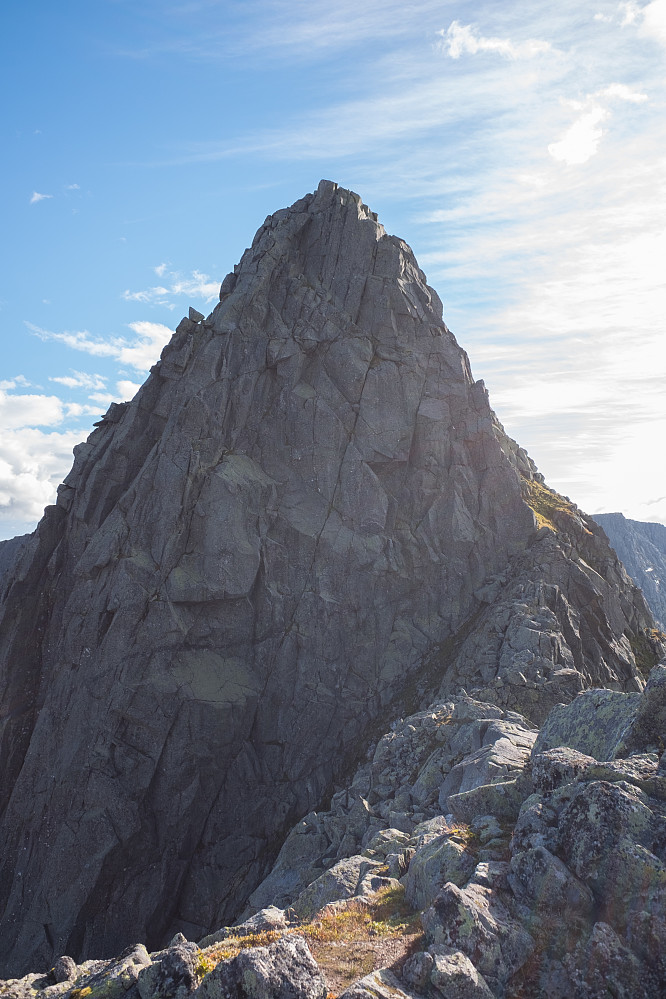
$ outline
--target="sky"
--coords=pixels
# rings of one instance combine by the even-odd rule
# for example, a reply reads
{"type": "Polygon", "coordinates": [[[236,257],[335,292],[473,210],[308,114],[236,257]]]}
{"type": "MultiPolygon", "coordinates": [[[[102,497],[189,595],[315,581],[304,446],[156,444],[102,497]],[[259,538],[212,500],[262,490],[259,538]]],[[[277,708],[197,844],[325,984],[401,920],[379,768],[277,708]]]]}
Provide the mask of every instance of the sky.
{"type": "Polygon", "coordinates": [[[666,0],[522,2],[423,0],[122,0],[9,0],[2,17],[0,72],[3,100],[0,202],[3,256],[0,278],[0,539],[32,530],[72,464],[72,446],[85,439],[110,402],[132,398],[189,305],[206,314],[215,306],[221,280],[237,261],[266,216],[330,179],[359,193],[389,231],[406,239],[443,301],[445,320],[470,357],[474,377],[484,379],[499,419],[532,457],[550,484],[589,513],[620,511],[633,519],[666,522],[666,431],[664,318],[666,314],[666,0]]]}

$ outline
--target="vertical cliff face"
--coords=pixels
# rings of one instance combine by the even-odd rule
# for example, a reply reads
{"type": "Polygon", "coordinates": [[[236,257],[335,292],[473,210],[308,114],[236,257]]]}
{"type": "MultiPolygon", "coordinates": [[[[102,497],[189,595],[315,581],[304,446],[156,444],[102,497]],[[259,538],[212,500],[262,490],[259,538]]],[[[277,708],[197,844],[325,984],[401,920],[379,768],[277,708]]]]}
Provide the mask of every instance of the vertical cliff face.
{"type": "Polygon", "coordinates": [[[597,514],[595,519],[604,529],[612,545],[632,578],[642,591],[659,627],[666,628],[666,527],[658,523],[642,522],[625,518],[621,513],[597,514]]]}
{"type": "MultiPolygon", "coordinates": [[[[76,449],[74,466],[17,565],[3,580],[0,681],[2,755],[0,880],[1,950],[6,973],[49,962],[54,953],[112,954],[131,938],[157,945],[179,928],[192,937],[233,918],[269,867],[286,829],[312,808],[364,748],[373,722],[388,719],[408,687],[488,602],[484,583],[531,550],[537,522],[523,495],[534,466],[496,427],[483,384],[473,382],[466,356],[442,321],[441,306],[404,241],[388,235],[356,195],[323,181],[317,192],[268,218],[221,291],[221,302],[207,320],[194,313],[182,323],[133,403],[112,407],[87,442],[76,449]]],[[[600,614],[597,675],[636,685],[630,649],[619,680],[605,659],[611,626],[600,614]]],[[[645,609],[628,589],[620,627],[648,624],[645,609]]]]}

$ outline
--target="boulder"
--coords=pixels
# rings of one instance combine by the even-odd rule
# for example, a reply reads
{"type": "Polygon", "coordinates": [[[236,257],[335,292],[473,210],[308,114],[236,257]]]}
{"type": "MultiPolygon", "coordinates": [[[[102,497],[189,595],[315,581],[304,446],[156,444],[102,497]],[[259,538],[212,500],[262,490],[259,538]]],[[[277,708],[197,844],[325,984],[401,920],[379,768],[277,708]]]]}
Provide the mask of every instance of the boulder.
{"type": "Polygon", "coordinates": [[[635,752],[658,751],[661,756],[664,750],[664,733],[666,733],[666,665],[660,663],[652,669],[636,711],[622,735],[612,755],[621,757],[628,756],[635,752]]]}
{"type": "Polygon", "coordinates": [[[402,970],[402,979],[423,994],[433,994],[446,999],[492,999],[493,993],[465,953],[446,947],[432,947],[426,952],[418,952],[406,961],[402,970]]]}
{"type": "Polygon", "coordinates": [[[492,989],[501,988],[527,961],[534,948],[534,941],[528,932],[512,914],[496,892],[481,884],[470,883],[463,889],[447,883],[421,917],[427,940],[436,947],[440,945],[464,952],[492,989]]]}
{"type": "Polygon", "coordinates": [[[557,706],[550,713],[539,731],[533,750],[535,756],[546,750],[565,746],[598,760],[611,759],[623,734],[637,714],[641,698],[638,692],[623,693],[613,690],[595,689],[580,693],[570,704],[557,706]]]}
{"type": "Polygon", "coordinates": [[[137,980],[137,987],[141,999],[183,999],[196,989],[202,979],[204,971],[200,961],[201,949],[193,942],[179,942],[163,951],[153,963],[144,968],[137,980]]]}
{"type": "Polygon", "coordinates": [[[374,893],[382,887],[396,886],[398,882],[383,875],[383,865],[364,856],[359,855],[341,860],[309,885],[293,902],[292,909],[301,920],[309,919],[329,903],[374,893]]]}
{"type": "Polygon", "coordinates": [[[475,860],[463,845],[448,836],[444,835],[433,840],[416,851],[410,862],[406,880],[406,899],[417,911],[427,908],[447,881],[461,886],[467,881],[475,866],[475,860]]]}
{"type": "Polygon", "coordinates": [[[386,968],[382,968],[374,971],[359,980],[341,993],[338,999],[422,999],[420,993],[412,990],[409,985],[399,980],[393,972],[386,968]]]}
{"type": "Polygon", "coordinates": [[[624,945],[612,927],[605,922],[596,922],[588,938],[581,940],[574,952],[563,961],[570,977],[570,994],[581,999],[606,999],[611,996],[615,999],[651,999],[659,994],[660,988],[657,976],[651,968],[636,957],[629,948],[624,945]]]}
{"type": "Polygon", "coordinates": [[[325,982],[303,938],[299,936],[289,935],[266,947],[259,947],[242,950],[236,957],[219,963],[204,979],[193,995],[198,999],[326,999],[327,991],[325,982]]]}
{"type": "Polygon", "coordinates": [[[271,906],[261,910],[251,917],[241,923],[228,927],[224,927],[202,939],[199,943],[199,947],[203,949],[230,937],[241,937],[268,931],[286,930],[292,923],[285,911],[275,906],[271,906]]]}

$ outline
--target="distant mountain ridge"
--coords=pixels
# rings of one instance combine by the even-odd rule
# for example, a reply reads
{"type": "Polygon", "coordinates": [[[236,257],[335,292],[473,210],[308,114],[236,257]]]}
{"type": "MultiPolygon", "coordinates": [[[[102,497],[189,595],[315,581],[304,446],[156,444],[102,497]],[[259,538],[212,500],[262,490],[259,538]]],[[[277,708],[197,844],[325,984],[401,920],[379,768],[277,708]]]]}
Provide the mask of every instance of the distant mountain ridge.
{"type": "Polygon", "coordinates": [[[666,526],[659,523],[637,521],[626,518],[620,513],[596,514],[594,519],[603,527],[611,543],[633,580],[642,591],[659,627],[666,632],[666,526]]]}

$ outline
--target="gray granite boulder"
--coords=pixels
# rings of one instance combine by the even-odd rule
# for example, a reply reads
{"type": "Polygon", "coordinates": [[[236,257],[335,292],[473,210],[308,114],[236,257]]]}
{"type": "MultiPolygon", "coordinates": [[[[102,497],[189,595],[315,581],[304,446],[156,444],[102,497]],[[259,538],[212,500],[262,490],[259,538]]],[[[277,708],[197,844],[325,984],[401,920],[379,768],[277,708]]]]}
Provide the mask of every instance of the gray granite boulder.
{"type": "Polygon", "coordinates": [[[275,906],[271,906],[261,910],[239,924],[221,928],[212,934],[207,935],[199,943],[199,947],[203,949],[231,937],[241,937],[264,932],[286,930],[293,922],[293,914],[275,906]]]}
{"type": "Polygon", "coordinates": [[[416,850],[410,862],[405,884],[407,899],[414,909],[421,910],[429,906],[444,884],[451,882],[459,886],[465,884],[476,865],[474,859],[464,846],[451,837],[445,835],[437,838],[416,850]]]}
{"type": "Polygon", "coordinates": [[[153,963],[144,968],[137,980],[137,987],[141,999],[183,999],[196,989],[204,975],[199,963],[200,949],[194,942],[178,942],[161,953],[153,963]]]}
{"type": "Polygon", "coordinates": [[[400,980],[390,969],[384,968],[373,971],[340,993],[339,999],[421,999],[422,992],[411,989],[408,983],[400,980]]]}
{"type": "Polygon", "coordinates": [[[294,901],[291,907],[296,915],[303,920],[308,920],[329,903],[371,894],[383,887],[394,887],[398,881],[384,876],[384,865],[363,856],[354,856],[339,861],[310,884],[294,901]]]}
{"type": "Polygon", "coordinates": [[[204,979],[193,995],[198,999],[326,999],[327,991],[324,979],[303,938],[294,935],[284,937],[267,947],[258,947],[240,951],[236,957],[219,963],[204,979]]]}
{"type": "Polygon", "coordinates": [[[534,748],[535,755],[549,748],[568,747],[598,760],[611,759],[623,734],[635,718],[642,697],[639,692],[626,693],[605,689],[593,689],[579,694],[572,703],[555,707],[550,713],[539,731],[534,748]]]}
{"type": "Polygon", "coordinates": [[[503,988],[506,983],[526,962],[534,949],[534,941],[520,921],[512,914],[507,905],[493,889],[477,883],[471,883],[462,889],[447,883],[421,917],[427,940],[435,946],[441,945],[462,951],[471,961],[493,990],[503,988]]]}
{"type": "Polygon", "coordinates": [[[433,994],[448,999],[491,999],[494,995],[467,955],[460,951],[441,946],[433,946],[426,952],[418,952],[407,960],[402,970],[402,979],[416,988],[420,993],[433,994]]]}

